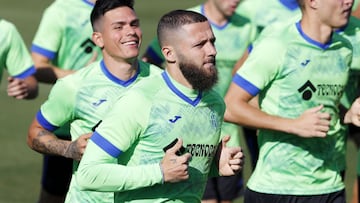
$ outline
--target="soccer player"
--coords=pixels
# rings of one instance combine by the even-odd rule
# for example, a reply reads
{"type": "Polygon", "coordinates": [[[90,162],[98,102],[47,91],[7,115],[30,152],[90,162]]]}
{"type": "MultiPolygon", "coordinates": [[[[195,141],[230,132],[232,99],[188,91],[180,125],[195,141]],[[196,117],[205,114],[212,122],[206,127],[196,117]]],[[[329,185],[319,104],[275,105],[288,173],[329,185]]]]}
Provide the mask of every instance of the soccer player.
{"type": "MultiPolygon", "coordinates": [[[[89,137],[93,127],[102,119],[104,114],[111,109],[111,105],[126,91],[135,83],[143,78],[153,74],[163,72],[160,68],[138,60],[139,51],[142,38],[142,33],[139,25],[139,21],[133,9],[133,2],[124,0],[99,0],[94,7],[91,17],[94,31],[92,37],[95,44],[102,49],[103,60],[99,62],[95,62],[80,70],[66,77],[59,79],[52,89],[48,99],[41,107],[33,121],[29,129],[28,140],[28,144],[32,149],[42,153],[58,155],[76,160],[74,163],[74,172],[75,174],[80,159],[89,137]],[[71,129],[72,141],[59,139],[53,132],[65,123],[71,123],[71,129]]],[[[69,190],[65,202],[73,203],[92,202],[113,202],[113,193],[81,192],[75,181],[71,180],[69,190]]]]}
{"type": "Polygon", "coordinates": [[[8,96],[13,97],[17,99],[34,99],[38,94],[38,86],[37,81],[33,75],[36,71],[34,67],[28,50],[20,34],[16,28],[14,24],[4,19],[0,19],[0,39],[2,43],[0,50],[0,81],[2,77],[3,70],[5,69],[9,72],[7,91],[8,96]]]}
{"type": "MultiPolygon", "coordinates": [[[[94,61],[102,58],[100,48],[96,46],[91,39],[92,29],[90,19],[90,14],[94,4],[95,0],[55,0],[44,12],[41,21],[32,43],[31,53],[37,73],[35,75],[39,82],[51,84],[55,83],[58,78],[61,78],[81,68],[94,61]]],[[[47,202],[58,203],[63,203],[68,188],[72,172],[72,160],[64,157],[52,155],[44,155],[41,188],[39,203],[47,202]]],[[[70,126],[68,123],[55,131],[55,134],[65,140],[71,140],[70,131],[70,126]]]]}
{"type": "Polygon", "coordinates": [[[31,47],[32,55],[35,65],[38,70],[37,77],[41,82],[50,83],[55,83],[57,79],[65,76],[75,71],[96,60],[101,59],[101,51],[94,43],[91,38],[92,29],[89,17],[94,4],[95,0],[72,0],[66,1],[56,0],[45,10],[31,47]]]}
{"type": "MultiPolygon", "coordinates": [[[[351,107],[351,103],[359,96],[360,80],[360,19],[353,16],[351,16],[348,23],[345,27],[338,29],[336,32],[348,39],[352,43],[353,49],[353,56],[351,66],[349,79],[344,91],[344,93],[341,99],[341,103],[344,112],[351,107]]],[[[357,148],[359,149],[360,142],[359,137],[360,132],[358,127],[351,125],[344,125],[344,133],[350,137],[354,142],[357,148]]],[[[342,149],[343,157],[338,157],[340,162],[341,160],[344,172],[346,167],[346,148],[342,149]]],[[[353,197],[357,199],[358,193],[357,187],[358,189],[357,180],[355,180],[354,190],[353,197]]],[[[360,164],[359,154],[360,156],[360,150],[358,153],[358,158],[357,160],[360,164]]],[[[343,140],[347,141],[348,136],[344,136],[343,140]]],[[[359,181],[359,167],[357,170],[358,178],[359,181]]]]}
{"type": "Polygon", "coordinates": [[[225,107],[222,97],[211,89],[217,80],[217,72],[215,66],[215,59],[216,51],[214,46],[215,38],[207,18],[197,12],[181,10],[177,10],[165,14],[160,20],[157,30],[162,52],[166,59],[165,71],[161,74],[140,81],[117,102],[103,120],[92,136],[85,151],[77,173],[76,180],[85,190],[110,191],[115,191],[115,202],[200,202],[209,174],[233,175],[241,169],[243,161],[243,155],[240,147],[228,147],[229,136],[223,138],[220,144],[220,133],[225,107]]]}
{"type": "Polygon", "coordinates": [[[249,180],[245,194],[245,202],[269,202],[346,202],[345,191],[341,173],[343,169],[338,159],[345,144],[341,130],[341,123],[353,123],[359,126],[359,113],[360,99],[356,100],[342,119],[339,113],[339,102],[348,79],[352,56],[352,47],[350,42],[333,31],[347,25],[353,0],[298,0],[303,15],[300,21],[290,21],[286,23],[276,23],[264,29],[247,60],[234,77],[225,99],[227,107],[224,120],[259,129],[258,139],[260,147],[259,158],[255,169],[249,180]],[[252,106],[247,102],[258,94],[260,109],[252,106]]]}
{"type": "MultiPolygon", "coordinates": [[[[251,23],[249,19],[239,14],[235,13],[235,11],[240,2],[239,0],[207,0],[203,4],[187,9],[200,13],[208,18],[212,29],[217,40],[215,42],[215,46],[217,50],[216,62],[216,66],[219,76],[218,82],[214,88],[220,95],[224,97],[233,77],[232,71],[235,64],[247,51],[248,48],[257,36],[256,27],[251,23]]],[[[243,186],[242,182],[241,174],[237,174],[236,176],[224,177],[216,177],[209,179],[204,195],[203,200],[204,203],[219,202],[228,202],[238,197],[243,186]]],[[[163,65],[164,58],[161,52],[158,41],[156,38],[147,49],[142,59],[158,65],[163,65]]],[[[230,146],[240,146],[240,136],[241,128],[238,126],[224,121],[222,129],[222,136],[230,135],[231,139],[228,144],[230,146]]]]}

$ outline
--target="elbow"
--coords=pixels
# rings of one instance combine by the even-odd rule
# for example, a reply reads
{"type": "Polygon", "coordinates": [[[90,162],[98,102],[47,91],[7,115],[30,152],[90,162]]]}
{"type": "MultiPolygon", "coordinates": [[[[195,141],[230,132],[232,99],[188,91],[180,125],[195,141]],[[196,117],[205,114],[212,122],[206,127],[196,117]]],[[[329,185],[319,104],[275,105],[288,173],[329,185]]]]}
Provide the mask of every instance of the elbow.
{"type": "Polygon", "coordinates": [[[34,150],[33,145],[33,130],[31,126],[30,126],[28,130],[27,137],[27,145],[33,150],[34,150]]]}
{"type": "Polygon", "coordinates": [[[33,150],[35,150],[35,148],[33,144],[34,137],[33,136],[31,129],[29,129],[27,137],[27,143],[28,147],[32,149],[33,150]]]}
{"type": "Polygon", "coordinates": [[[74,175],[75,180],[82,191],[83,190],[93,190],[94,185],[92,180],[94,180],[94,178],[89,177],[91,176],[88,170],[89,169],[87,169],[83,167],[79,167],[77,171],[75,177],[74,175]]]}
{"type": "Polygon", "coordinates": [[[37,135],[39,132],[37,124],[37,122],[36,117],[32,122],[28,129],[27,138],[27,144],[32,150],[37,151],[36,149],[36,145],[40,145],[39,144],[35,144],[37,139],[36,140],[37,136],[37,135]]]}
{"type": "Polygon", "coordinates": [[[230,110],[227,108],[226,109],[224,116],[224,120],[225,122],[229,122],[234,123],[235,121],[232,115],[230,110]]]}

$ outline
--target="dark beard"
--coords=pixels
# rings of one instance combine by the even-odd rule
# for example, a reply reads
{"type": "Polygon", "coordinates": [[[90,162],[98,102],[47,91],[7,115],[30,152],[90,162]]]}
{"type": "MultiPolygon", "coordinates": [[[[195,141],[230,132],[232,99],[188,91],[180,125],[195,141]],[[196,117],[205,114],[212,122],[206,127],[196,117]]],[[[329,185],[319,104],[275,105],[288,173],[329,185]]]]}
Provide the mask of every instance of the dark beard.
{"type": "Polygon", "coordinates": [[[206,72],[206,70],[200,68],[190,63],[179,63],[180,69],[182,73],[189,83],[192,85],[193,89],[201,91],[205,91],[210,89],[217,83],[218,79],[217,69],[215,68],[214,67],[210,73],[206,72]]]}

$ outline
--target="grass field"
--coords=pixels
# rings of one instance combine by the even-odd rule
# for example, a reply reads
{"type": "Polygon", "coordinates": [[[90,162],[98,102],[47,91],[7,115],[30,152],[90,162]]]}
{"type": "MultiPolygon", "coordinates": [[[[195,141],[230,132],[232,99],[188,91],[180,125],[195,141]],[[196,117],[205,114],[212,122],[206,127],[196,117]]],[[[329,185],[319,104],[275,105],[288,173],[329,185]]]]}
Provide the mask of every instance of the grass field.
{"type": "MultiPolygon", "coordinates": [[[[41,155],[29,149],[26,144],[27,129],[33,117],[41,104],[46,98],[51,86],[47,85],[40,85],[40,94],[37,99],[30,101],[18,101],[12,98],[7,97],[5,92],[6,82],[6,72],[0,87],[0,164],[0,203],[32,203],[36,202],[40,186],[41,164],[41,155]]],[[[29,47],[36,30],[43,11],[52,1],[50,0],[33,0],[25,1],[1,0],[0,13],[0,17],[4,18],[14,23],[18,28],[29,47]]],[[[141,1],[136,1],[135,7],[138,15],[141,21],[141,26],[144,34],[142,52],[146,46],[155,34],[157,21],[164,12],[174,9],[191,7],[202,2],[198,0],[146,0],[141,1]]],[[[348,168],[346,180],[348,199],[350,199],[352,192],[352,182],[355,177],[356,153],[354,145],[351,141],[348,146],[348,154],[347,158],[348,168]]],[[[250,175],[249,162],[249,158],[246,163],[244,174],[246,181],[250,175]]],[[[236,203],[242,203],[241,197],[236,203]]]]}

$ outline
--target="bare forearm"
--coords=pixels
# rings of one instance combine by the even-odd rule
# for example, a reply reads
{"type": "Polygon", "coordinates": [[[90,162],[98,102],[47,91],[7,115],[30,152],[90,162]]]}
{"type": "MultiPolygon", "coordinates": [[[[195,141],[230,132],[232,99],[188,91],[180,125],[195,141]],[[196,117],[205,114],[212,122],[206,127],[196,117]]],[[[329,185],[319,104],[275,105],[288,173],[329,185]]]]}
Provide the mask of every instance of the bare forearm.
{"type": "Polygon", "coordinates": [[[29,144],[32,149],[40,153],[47,154],[57,155],[62,156],[69,157],[66,152],[70,146],[71,141],[59,139],[52,133],[46,130],[43,129],[38,131],[36,136],[32,139],[31,140],[29,144]]]}
{"type": "Polygon", "coordinates": [[[34,76],[31,76],[25,79],[26,84],[27,82],[28,88],[28,94],[26,98],[24,99],[33,99],[37,97],[38,93],[38,85],[37,81],[34,76]]]}
{"type": "Polygon", "coordinates": [[[253,106],[246,102],[239,102],[235,107],[230,104],[225,114],[225,120],[231,122],[237,123],[237,124],[254,128],[259,129],[265,129],[287,133],[296,135],[302,137],[325,137],[330,128],[330,122],[331,118],[330,114],[325,112],[321,112],[323,105],[321,105],[305,110],[299,117],[295,118],[288,118],[277,116],[270,115],[253,106]]]}
{"type": "Polygon", "coordinates": [[[73,73],[73,71],[67,69],[73,69],[78,67],[58,67],[53,64],[52,63],[51,59],[41,54],[34,52],[33,51],[31,55],[35,66],[35,67],[37,71],[35,75],[36,79],[40,82],[52,84],[55,83],[58,78],[61,78],[69,74],[73,73]]]}
{"type": "Polygon", "coordinates": [[[235,123],[239,125],[246,126],[251,128],[260,129],[266,129],[279,131],[289,133],[291,133],[291,129],[290,125],[293,119],[282,118],[277,116],[272,116],[249,104],[241,104],[237,103],[233,108],[227,108],[225,114],[225,118],[224,116],[225,121],[235,123]]]}
{"type": "Polygon", "coordinates": [[[54,84],[58,78],[61,78],[74,72],[75,71],[61,69],[57,67],[49,65],[48,65],[37,69],[36,77],[39,82],[41,82],[50,84],[54,84]]]}

